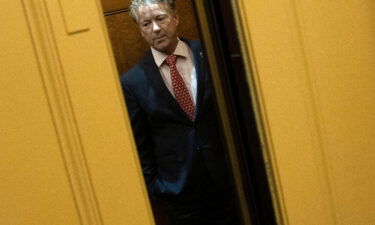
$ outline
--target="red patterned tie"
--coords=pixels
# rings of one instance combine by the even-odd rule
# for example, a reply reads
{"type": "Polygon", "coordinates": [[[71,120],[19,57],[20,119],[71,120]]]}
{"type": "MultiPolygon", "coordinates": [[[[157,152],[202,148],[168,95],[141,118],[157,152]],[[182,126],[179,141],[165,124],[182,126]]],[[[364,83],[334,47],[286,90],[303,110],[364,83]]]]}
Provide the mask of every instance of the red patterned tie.
{"type": "Polygon", "coordinates": [[[186,113],[193,122],[194,119],[194,105],[192,99],[186,86],[183,79],[179,73],[176,66],[177,56],[175,55],[171,55],[166,58],[166,62],[170,69],[171,78],[173,90],[175,97],[176,100],[180,106],[186,113]]]}

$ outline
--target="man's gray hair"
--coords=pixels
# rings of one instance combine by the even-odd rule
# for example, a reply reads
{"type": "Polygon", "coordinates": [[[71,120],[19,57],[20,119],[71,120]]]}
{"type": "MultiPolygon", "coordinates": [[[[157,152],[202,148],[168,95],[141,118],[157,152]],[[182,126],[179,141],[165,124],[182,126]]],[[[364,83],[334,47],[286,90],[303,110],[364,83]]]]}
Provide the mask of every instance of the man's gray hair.
{"type": "Polygon", "coordinates": [[[162,3],[166,4],[170,9],[175,10],[175,0],[133,0],[131,1],[130,10],[130,15],[137,23],[138,21],[138,16],[137,12],[139,7],[143,5],[151,4],[155,4],[162,3]]]}

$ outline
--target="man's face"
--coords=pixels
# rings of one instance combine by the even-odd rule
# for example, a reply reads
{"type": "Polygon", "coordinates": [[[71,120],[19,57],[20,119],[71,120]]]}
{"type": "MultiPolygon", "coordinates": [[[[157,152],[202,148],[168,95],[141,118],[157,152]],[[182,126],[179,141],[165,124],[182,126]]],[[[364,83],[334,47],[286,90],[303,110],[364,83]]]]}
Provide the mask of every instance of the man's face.
{"type": "Polygon", "coordinates": [[[165,4],[161,3],[157,4],[151,4],[143,5],[138,8],[138,22],[140,29],[141,34],[148,44],[157,50],[166,54],[172,54],[176,47],[178,42],[176,33],[178,24],[179,22],[178,15],[174,14],[172,10],[165,4]]]}

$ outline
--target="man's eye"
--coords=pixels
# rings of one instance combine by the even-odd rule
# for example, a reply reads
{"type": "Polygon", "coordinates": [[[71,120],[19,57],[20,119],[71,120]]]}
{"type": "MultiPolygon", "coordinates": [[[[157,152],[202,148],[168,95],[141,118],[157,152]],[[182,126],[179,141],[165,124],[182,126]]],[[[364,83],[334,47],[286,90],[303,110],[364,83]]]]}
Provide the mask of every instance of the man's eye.
{"type": "Polygon", "coordinates": [[[142,25],[141,23],[142,27],[147,27],[150,23],[148,21],[147,23],[142,23],[142,25]]]}
{"type": "Polygon", "coordinates": [[[155,18],[159,21],[162,21],[166,19],[168,17],[165,16],[161,16],[163,17],[159,17],[155,18]]]}

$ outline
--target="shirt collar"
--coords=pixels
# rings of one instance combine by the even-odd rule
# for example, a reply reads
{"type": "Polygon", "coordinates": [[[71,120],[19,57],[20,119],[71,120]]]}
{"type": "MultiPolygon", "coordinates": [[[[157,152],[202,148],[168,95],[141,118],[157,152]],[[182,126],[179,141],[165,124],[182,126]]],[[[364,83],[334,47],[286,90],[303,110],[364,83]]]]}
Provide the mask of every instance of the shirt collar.
{"type": "MultiPolygon", "coordinates": [[[[187,58],[189,55],[189,53],[187,45],[182,41],[178,38],[178,43],[173,55],[176,55],[187,58]]],[[[158,51],[151,47],[151,49],[155,62],[158,67],[160,67],[168,56],[168,55],[158,51]]]]}

